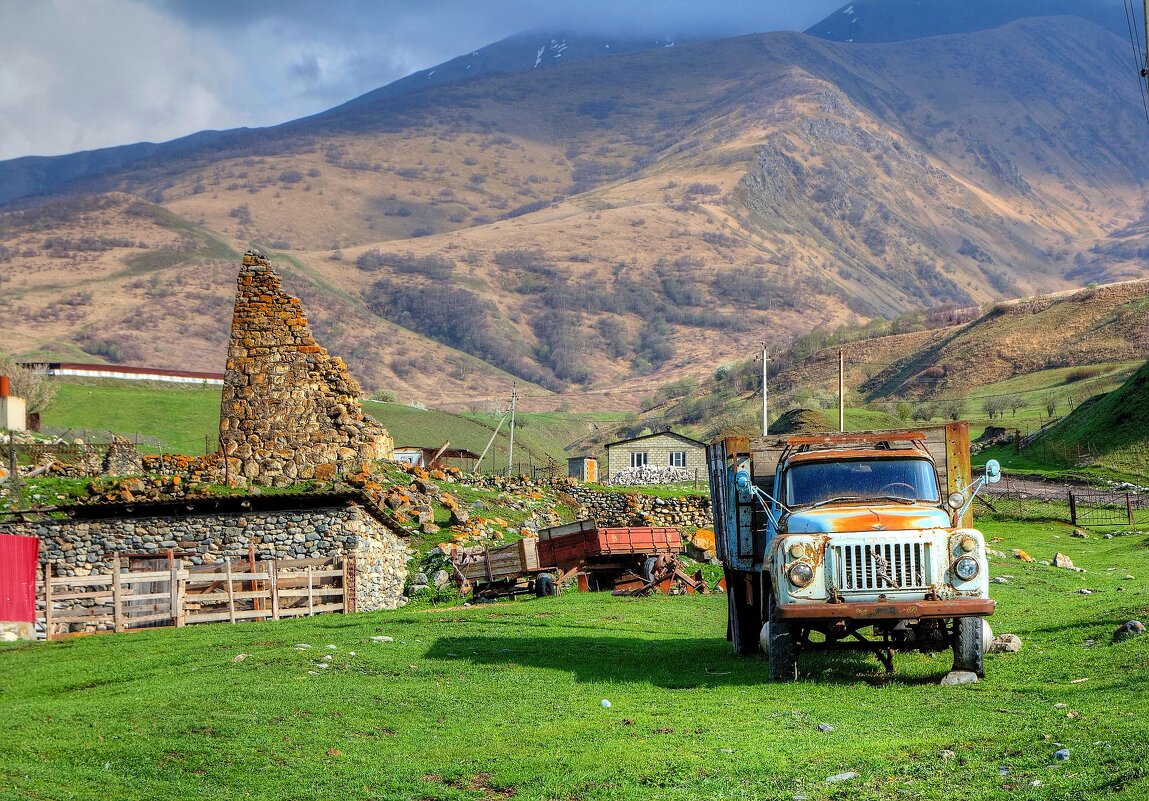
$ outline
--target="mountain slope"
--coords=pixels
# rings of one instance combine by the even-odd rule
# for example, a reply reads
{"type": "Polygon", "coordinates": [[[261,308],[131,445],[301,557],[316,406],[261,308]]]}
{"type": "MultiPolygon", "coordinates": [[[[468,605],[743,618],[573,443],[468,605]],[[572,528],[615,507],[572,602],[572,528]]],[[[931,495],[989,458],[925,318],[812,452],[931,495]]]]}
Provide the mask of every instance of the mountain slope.
{"type": "MultiPolygon", "coordinates": [[[[304,300],[365,384],[432,401],[468,404],[487,396],[511,373],[564,394],[553,402],[632,404],[659,380],[705,374],[763,340],[780,345],[794,333],[945,302],[969,304],[1146,274],[1139,255],[1144,184],[1149,172],[1135,87],[1118,85],[1124,43],[1099,28],[1061,18],[1030,20],[975,34],[860,47],[794,34],[772,34],[629,53],[513,75],[496,74],[365,101],[272,129],[216,136],[209,147],[139,162],[70,190],[97,198],[143,197],[232,252],[258,242],[308,286],[304,300]]],[[[103,331],[131,346],[131,359],[163,366],[174,358],[156,332],[186,329],[132,289],[130,263],[159,244],[120,234],[124,216],[68,218],[48,204],[0,217],[0,256],[19,311],[15,350],[43,353],[83,346],[103,331]],[[57,239],[128,242],[102,252],[101,301],[74,320],[63,314],[51,326],[27,323],[28,311],[67,296],[71,280],[61,264],[87,264],[82,247],[46,247],[55,232],[57,239]],[[135,313],[145,308],[150,333],[140,336],[135,313]]],[[[155,282],[178,284],[178,272],[230,274],[235,265],[187,246],[166,264],[149,260],[155,282]]],[[[180,364],[214,369],[227,321],[190,328],[180,364]]],[[[203,291],[225,306],[231,300],[230,278],[203,291]]]]}
{"type": "Polygon", "coordinates": [[[1080,0],[964,0],[960,2],[928,0],[859,0],[843,6],[806,30],[807,34],[836,41],[862,43],[894,42],[935,36],[976,32],[998,27],[1022,18],[1066,15],[1084,19],[1121,37],[1127,36],[1124,12],[1118,3],[1099,3],[1080,0]]]}
{"type": "Polygon", "coordinates": [[[1041,452],[1059,454],[1063,460],[1072,464],[1083,460],[1120,471],[1143,476],[1149,474],[1149,362],[1117,389],[1084,403],[1039,438],[1041,452]]]}

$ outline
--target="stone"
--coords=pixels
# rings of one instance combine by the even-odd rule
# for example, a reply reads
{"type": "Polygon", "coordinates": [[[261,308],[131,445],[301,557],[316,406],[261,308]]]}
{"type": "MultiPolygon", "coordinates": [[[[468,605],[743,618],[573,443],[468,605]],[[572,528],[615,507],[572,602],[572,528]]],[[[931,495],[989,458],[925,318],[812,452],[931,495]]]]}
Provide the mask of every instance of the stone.
{"type": "Polygon", "coordinates": [[[1069,557],[1059,552],[1056,552],[1051,562],[1052,566],[1067,569],[1075,569],[1075,566],[1069,557]]]}
{"type": "Polygon", "coordinates": [[[837,783],[850,780],[858,777],[859,773],[851,771],[833,775],[828,777],[824,781],[825,783],[830,784],[837,783]]]}
{"type": "Polygon", "coordinates": [[[1034,562],[1035,560],[1033,557],[1023,550],[1019,549],[1013,549],[1013,554],[1019,559],[1026,562],[1034,562]]]}
{"type": "Polygon", "coordinates": [[[1062,748],[1054,752],[1053,757],[1056,760],[1061,761],[1065,761],[1069,760],[1070,756],[1070,752],[1068,748],[1062,748]]]}
{"type": "Polygon", "coordinates": [[[1083,539],[1088,539],[1088,535],[1083,531],[1079,529],[1074,529],[1070,536],[1074,538],[1083,539]]]}
{"type": "Polygon", "coordinates": [[[820,723],[817,727],[821,733],[829,733],[834,731],[835,727],[829,724],[824,723],[820,723]]]}
{"type": "Polygon", "coordinates": [[[1021,638],[1013,634],[1002,634],[994,638],[988,649],[988,653],[1012,653],[1019,652],[1022,648],[1022,643],[1021,638]]]}
{"type": "Polygon", "coordinates": [[[431,582],[437,589],[441,589],[450,583],[451,578],[449,573],[445,570],[438,570],[431,576],[431,582]]]}
{"type": "Polygon", "coordinates": [[[1004,577],[995,577],[991,579],[991,583],[998,584],[1009,584],[1009,580],[1004,577]]]}
{"type": "Polygon", "coordinates": [[[1120,641],[1143,634],[1145,630],[1145,626],[1138,620],[1130,620],[1118,627],[1113,634],[1113,641],[1116,642],[1120,641]]]}
{"type": "Polygon", "coordinates": [[[944,677],[940,683],[943,686],[949,686],[976,683],[979,681],[977,674],[970,671],[953,670],[944,677]]]}

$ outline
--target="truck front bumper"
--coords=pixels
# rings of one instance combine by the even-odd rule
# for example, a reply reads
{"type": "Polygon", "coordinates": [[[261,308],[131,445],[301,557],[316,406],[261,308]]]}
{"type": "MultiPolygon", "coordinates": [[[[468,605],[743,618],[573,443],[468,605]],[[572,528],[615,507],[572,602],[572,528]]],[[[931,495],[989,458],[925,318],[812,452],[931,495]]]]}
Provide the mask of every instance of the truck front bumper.
{"type": "Polygon", "coordinates": [[[777,612],[782,619],[790,621],[815,620],[844,620],[861,621],[951,618],[973,616],[988,616],[994,612],[996,601],[989,599],[969,598],[946,600],[932,600],[789,604],[778,607],[777,612]]]}

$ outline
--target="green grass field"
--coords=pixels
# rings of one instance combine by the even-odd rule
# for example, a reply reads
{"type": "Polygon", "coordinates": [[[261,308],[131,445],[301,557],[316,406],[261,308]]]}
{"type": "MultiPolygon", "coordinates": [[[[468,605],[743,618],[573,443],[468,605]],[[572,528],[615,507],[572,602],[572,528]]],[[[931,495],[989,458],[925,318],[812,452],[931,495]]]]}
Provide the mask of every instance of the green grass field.
{"type": "Polygon", "coordinates": [[[1149,793],[1144,744],[1149,738],[1149,636],[1111,644],[1109,635],[1121,621],[1146,615],[1149,550],[1145,531],[1114,538],[1070,539],[1068,527],[1052,523],[982,522],[997,548],[1021,547],[1043,560],[1062,550],[1088,572],[1078,573],[1010,559],[993,559],[993,573],[1012,578],[993,589],[999,604],[993,628],[1023,637],[1022,653],[987,657],[987,680],[973,686],[940,687],[949,656],[898,655],[895,676],[885,677],[873,657],[805,655],[799,684],[770,685],[762,660],[734,658],[725,640],[725,599],[719,595],[632,599],[570,592],[557,598],[265,623],[146,631],[0,648],[0,798],[13,801],[139,799],[582,799],[820,799],[1145,798],[1149,793]],[[848,771],[859,776],[835,784],[825,778],[848,771]],[[1062,745],[1071,751],[1067,762],[1052,757],[1062,745]],[[394,643],[372,643],[374,635],[392,636],[394,643]]]}
{"type": "MultiPolygon", "coordinates": [[[[94,441],[106,441],[113,433],[137,439],[143,452],[176,452],[194,455],[205,453],[205,437],[214,450],[218,435],[220,388],[153,382],[132,382],[108,380],[61,380],[55,404],[43,414],[42,424],[50,430],[94,441]]],[[[497,416],[478,414],[454,414],[389,403],[364,401],[364,409],[387,427],[398,445],[438,447],[448,439],[453,447],[482,452],[499,422],[497,416]]],[[[516,416],[514,464],[527,472],[554,459],[565,475],[565,446],[599,426],[613,427],[623,416],[617,413],[554,413],[523,413],[516,416]]],[[[483,466],[506,468],[509,447],[508,426],[505,422],[483,466]]]]}

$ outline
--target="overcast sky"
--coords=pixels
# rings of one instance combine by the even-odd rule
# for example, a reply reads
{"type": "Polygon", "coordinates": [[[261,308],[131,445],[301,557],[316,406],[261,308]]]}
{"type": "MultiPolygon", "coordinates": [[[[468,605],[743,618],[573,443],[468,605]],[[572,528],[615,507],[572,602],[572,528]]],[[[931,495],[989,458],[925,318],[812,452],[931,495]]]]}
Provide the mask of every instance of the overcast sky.
{"type": "Polygon", "coordinates": [[[559,32],[680,38],[805,29],[842,5],[842,0],[0,0],[0,160],[29,155],[53,155],[141,141],[165,141],[201,130],[272,125],[321,111],[392,81],[523,30],[541,28],[559,32]]]}

